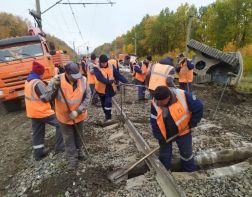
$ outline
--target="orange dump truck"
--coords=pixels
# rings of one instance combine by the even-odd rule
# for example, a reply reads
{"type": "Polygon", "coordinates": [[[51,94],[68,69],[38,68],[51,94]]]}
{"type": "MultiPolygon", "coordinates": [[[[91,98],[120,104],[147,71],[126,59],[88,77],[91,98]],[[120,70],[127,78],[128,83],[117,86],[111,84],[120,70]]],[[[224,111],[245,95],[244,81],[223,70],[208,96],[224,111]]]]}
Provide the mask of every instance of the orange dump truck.
{"type": "Polygon", "coordinates": [[[1,40],[0,41],[0,99],[4,105],[7,111],[12,111],[21,105],[21,100],[24,96],[24,85],[27,77],[31,70],[33,61],[35,60],[45,66],[45,72],[42,79],[50,79],[54,74],[54,65],[53,60],[51,54],[55,54],[55,52],[50,51],[46,41],[44,37],[40,35],[31,35],[29,36],[17,37],[1,40]]]}

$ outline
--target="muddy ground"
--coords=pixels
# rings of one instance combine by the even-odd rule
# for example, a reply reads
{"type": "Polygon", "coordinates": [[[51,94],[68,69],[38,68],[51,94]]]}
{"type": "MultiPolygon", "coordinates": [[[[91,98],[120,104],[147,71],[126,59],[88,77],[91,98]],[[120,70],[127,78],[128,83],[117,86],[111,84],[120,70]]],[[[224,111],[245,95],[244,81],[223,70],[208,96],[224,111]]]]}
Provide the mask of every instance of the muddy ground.
{"type": "MultiPolygon", "coordinates": [[[[76,196],[138,196],[146,185],[156,191],[152,193],[152,196],[163,195],[155,185],[155,181],[149,175],[149,183],[146,179],[135,180],[137,190],[130,190],[130,184],[134,184],[134,180],[129,184],[127,192],[125,192],[126,183],[116,186],[112,185],[106,180],[105,175],[110,164],[106,166],[107,160],[114,159],[109,157],[108,151],[117,151],[110,149],[106,150],[106,146],[98,146],[104,142],[103,137],[110,137],[105,135],[99,135],[99,133],[106,132],[98,126],[92,127],[90,125],[95,123],[94,118],[97,117],[101,118],[103,113],[99,110],[95,110],[91,119],[85,124],[84,131],[84,138],[91,153],[100,158],[103,153],[103,158],[94,162],[96,158],[80,165],[77,172],[73,173],[65,172],[66,164],[63,154],[54,156],[53,154],[39,162],[34,162],[32,158],[31,135],[31,126],[30,121],[26,118],[24,110],[8,113],[0,106],[0,130],[1,134],[0,143],[0,196],[19,196],[76,196]],[[31,183],[23,177],[36,176],[36,179],[32,179],[31,183]],[[98,191],[101,186],[103,188],[98,191]]],[[[224,86],[212,85],[199,85],[194,87],[195,93],[204,103],[204,118],[211,120],[217,125],[221,123],[222,127],[229,130],[240,134],[251,141],[252,137],[252,95],[238,93],[231,89],[227,89],[214,119],[212,117],[224,86]]],[[[46,141],[48,146],[53,150],[52,128],[48,126],[46,141]]],[[[121,163],[123,164],[127,163],[127,159],[121,163]]],[[[214,132],[208,134],[214,136],[214,132]]],[[[148,107],[148,106],[141,103],[139,104],[148,107]]],[[[113,153],[113,158],[117,155],[113,153]]],[[[143,191],[145,194],[149,191],[143,191]]],[[[144,109],[143,112],[147,113],[144,109]]]]}

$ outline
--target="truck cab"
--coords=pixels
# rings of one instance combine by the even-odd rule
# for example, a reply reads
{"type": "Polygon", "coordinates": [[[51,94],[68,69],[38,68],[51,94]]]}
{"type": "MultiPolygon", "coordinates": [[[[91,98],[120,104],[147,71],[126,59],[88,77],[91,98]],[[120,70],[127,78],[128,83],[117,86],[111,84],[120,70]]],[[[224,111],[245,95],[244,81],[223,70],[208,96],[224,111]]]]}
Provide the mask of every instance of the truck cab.
{"type": "Polygon", "coordinates": [[[17,105],[21,104],[21,100],[24,96],[24,85],[28,75],[32,68],[32,64],[34,60],[40,63],[45,66],[45,72],[42,79],[49,79],[54,76],[54,66],[52,58],[47,44],[45,38],[40,35],[31,35],[29,36],[17,37],[6,39],[0,40],[0,101],[2,101],[7,111],[13,111],[17,105]]]}

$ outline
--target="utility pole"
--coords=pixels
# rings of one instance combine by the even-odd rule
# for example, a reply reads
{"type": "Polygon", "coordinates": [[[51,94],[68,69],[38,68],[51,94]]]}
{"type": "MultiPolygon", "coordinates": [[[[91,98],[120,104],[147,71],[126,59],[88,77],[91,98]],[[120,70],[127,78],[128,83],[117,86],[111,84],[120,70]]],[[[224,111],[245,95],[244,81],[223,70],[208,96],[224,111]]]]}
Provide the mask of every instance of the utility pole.
{"type": "Polygon", "coordinates": [[[41,15],[40,4],[40,0],[36,0],[36,13],[38,17],[38,22],[37,20],[38,26],[42,31],[42,20],[41,15]]]}
{"type": "Polygon", "coordinates": [[[29,10],[29,13],[33,16],[36,21],[38,25],[38,26],[41,30],[42,32],[42,19],[41,15],[43,14],[58,4],[63,0],[61,0],[57,1],[57,2],[42,12],[41,13],[40,4],[40,0],[35,0],[36,2],[36,11],[32,10],[29,10]]]}
{"type": "Polygon", "coordinates": [[[187,30],[186,44],[185,53],[186,58],[187,57],[189,50],[189,48],[187,46],[188,41],[189,42],[191,34],[192,21],[194,16],[194,13],[192,13],[192,9],[190,9],[189,12],[189,20],[187,30]]]}

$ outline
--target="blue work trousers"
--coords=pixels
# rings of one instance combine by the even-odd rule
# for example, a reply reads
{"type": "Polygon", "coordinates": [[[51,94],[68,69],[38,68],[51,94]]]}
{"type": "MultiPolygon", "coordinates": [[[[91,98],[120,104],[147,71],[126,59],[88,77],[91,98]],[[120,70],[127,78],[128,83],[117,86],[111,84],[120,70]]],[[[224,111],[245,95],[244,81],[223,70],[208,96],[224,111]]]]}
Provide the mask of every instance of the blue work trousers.
{"type": "Polygon", "coordinates": [[[105,119],[108,120],[112,118],[111,112],[112,108],[112,97],[108,95],[99,94],[100,99],[104,113],[105,113],[105,119]]]}
{"type": "MultiPolygon", "coordinates": [[[[189,133],[182,136],[180,136],[175,140],[179,149],[180,154],[180,158],[182,171],[187,172],[193,172],[195,169],[195,165],[192,150],[192,137],[191,133],[189,133]]],[[[171,143],[167,143],[163,140],[161,141],[160,139],[159,143],[160,147],[160,152],[159,159],[164,166],[167,168],[165,169],[170,169],[171,165],[172,153],[172,141],[171,143]]]]}
{"type": "Polygon", "coordinates": [[[90,90],[91,90],[91,94],[92,102],[91,100],[92,104],[94,104],[98,103],[98,96],[96,92],[95,91],[95,84],[89,84],[90,90]]]}
{"type": "Polygon", "coordinates": [[[31,119],[32,123],[32,131],[33,129],[32,141],[34,153],[34,157],[37,159],[41,158],[42,157],[44,153],[44,149],[45,145],[44,143],[45,133],[45,124],[49,124],[50,125],[55,126],[56,130],[55,141],[55,151],[63,151],[64,149],[64,144],[61,131],[60,130],[59,123],[57,119],[56,118],[55,114],[52,115],[44,118],[33,118],[31,119]]]}

